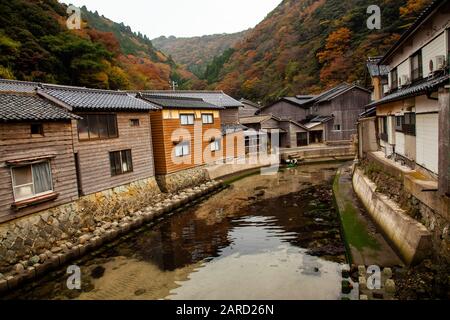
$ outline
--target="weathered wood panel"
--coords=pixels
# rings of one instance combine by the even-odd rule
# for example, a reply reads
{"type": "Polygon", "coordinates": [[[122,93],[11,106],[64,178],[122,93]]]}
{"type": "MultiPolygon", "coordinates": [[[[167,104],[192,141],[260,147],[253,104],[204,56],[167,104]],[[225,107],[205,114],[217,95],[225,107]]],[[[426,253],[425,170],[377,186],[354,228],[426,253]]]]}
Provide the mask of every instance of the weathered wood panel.
{"type": "Polygon", "coordinates": [[[87,195],[154,176],[154,168],[152,143],[150,122],[150,118],[148,112],[117,112],[118,138],[86,141],[79,141],[77,130],[77,121],[72,122],[74,145],[74,151],[78,153],[79,159],[81,188],[83,195],[87,195]],[[116,176],[111,176],[110,159],[109,152],[124,150],[131,149],[133,166],[132,172],[116,176]],[[140,126],[131,126],[130,119],[139,119],[140,126]]]}
{"type": "Polygon", "coordinates": [[[0,221],[11,219],[50,208],[73,201],[78,197],[74,159],[73,153],[72,130],[70,122],[43,122],[44,137],[31,137],[30,128],[30,123],[8,123],[0,125],[0,221]],[[10,207],[14,202],[14,197],[12,185],[11,168],[5,164],[5,161],[15,160],[33,157],[49,156],[50,155],[55,156],[50,159],[54,191],[60,195],[54,200],[50,201],[18,210],[14,210],[10,207]]]}

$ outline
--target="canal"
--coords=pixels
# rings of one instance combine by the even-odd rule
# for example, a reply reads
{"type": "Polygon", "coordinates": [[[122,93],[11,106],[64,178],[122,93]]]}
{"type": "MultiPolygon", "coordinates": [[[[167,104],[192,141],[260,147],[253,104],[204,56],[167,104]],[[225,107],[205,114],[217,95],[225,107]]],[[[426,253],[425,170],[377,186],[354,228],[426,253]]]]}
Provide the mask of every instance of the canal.
{"type": "Polygon", "coordinates": [[[20,299],[229,299],[340,299],[341,289],[341,268],[345,261],[345,247],[341,238],[340,227],[332,196],[332,182],[339,164],[321,164],[282,169],[278,174],[270,176],[254,175],[231,183],[230,187],[214,195],[205,201],[175,214],[161,221],[145,227],[73,263],[81,267],[81,290],[68,290],[66,283],[68,276],[65,269],[53,272],[6,297],[20,299]]]}

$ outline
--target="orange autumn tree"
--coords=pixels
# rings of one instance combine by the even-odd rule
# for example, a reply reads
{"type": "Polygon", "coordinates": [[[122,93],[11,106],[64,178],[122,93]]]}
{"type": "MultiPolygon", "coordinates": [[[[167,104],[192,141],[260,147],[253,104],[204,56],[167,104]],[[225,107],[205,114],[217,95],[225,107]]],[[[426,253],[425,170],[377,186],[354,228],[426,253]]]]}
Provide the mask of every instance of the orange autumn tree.
{"type": "Polygon", "coordinates": [[[327,87],[336,85],[347,80],[351,65],[350,50],[351,30],[345,27],[343,27],[333,32],[328,36],[324,50],[318,53],[317,57],[319,61],[323,66],[320,72],[320,76],[321,82],[327,86],[327,87]]]}

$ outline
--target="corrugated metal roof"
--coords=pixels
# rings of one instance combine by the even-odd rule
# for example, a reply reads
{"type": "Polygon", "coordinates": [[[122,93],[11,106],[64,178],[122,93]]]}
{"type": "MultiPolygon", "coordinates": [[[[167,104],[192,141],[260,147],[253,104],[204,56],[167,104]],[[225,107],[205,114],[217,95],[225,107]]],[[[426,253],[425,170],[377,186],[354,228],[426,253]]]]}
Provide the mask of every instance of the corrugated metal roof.
{"type": "Polygon", "coordinates": [[[57,106],[36,94],[24,93],[10,93],[0,92],[0,120],[5,121],[22,121],[63,120],[80,119],[80,118],[61,107],[57,106]]]}
{"type": "Polygon", "coordinates": [[[225,108],[238,107],[243,107],[242,103],[238,101],[226,94],[222,91],[190,91],[186,90],[172,91],[167,90],[153,91],[142,91],[142,94],[156,95],[161,96],[177,97],[196,98],[202,99],[206,102],[217,106],[225,108]]]}
{"type": "Polygon", "coordinates": [[[77,110],[143,110],[141,111],[159,109],[150,103],[138,98],[131,94],[121,91],[117,91],[94,89],[82,88],[65,86],[43,85],[42,91],[52,97],[68,105],[77,110]]]}
{"type": "Polygon", "coordinates": [[[386,103],[404,99],[404,98],[417,96],[425,93],[430,90],[433,90],[440,86],[449,81],[450,77],[448,74],[446,74],[433,79],[427,80],[421,83],[411,86],[407,88],[401,89],[377,101],[375,101],[367,105],[367,107],[371,107],[386,103]]]}
{"type": "Polygon", "coordinates": [[[143,94],[137,95],[145,100],[158,106],[164,108],[172,108],[195,109],[224,109],[224,107],[220,107],[216,105],[206,102],[202,98],[181,97],[163,96],[157,95],[143,94]]]}

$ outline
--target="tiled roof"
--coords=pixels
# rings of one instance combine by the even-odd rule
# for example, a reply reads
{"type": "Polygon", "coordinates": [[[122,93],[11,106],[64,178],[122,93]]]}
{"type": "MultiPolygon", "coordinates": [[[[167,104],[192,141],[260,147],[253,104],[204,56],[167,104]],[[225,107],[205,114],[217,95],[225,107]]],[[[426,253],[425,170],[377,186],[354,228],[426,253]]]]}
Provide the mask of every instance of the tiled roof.
{"type": "Polygon", "coordinates": [[[165,108],[171,108],[194,109],[223,109],[225,108],[206,102],[200,98],[180,97],[162,96],[158,95],[144,94],[137,95],[146,101],[147,101],[160,107],[165,108]]]}
{"type": "Polygon", "coordinates": [[[61,107],[57,106],[36,94],[22,93],[0,92],[0,121],[21,121],[58,120],[80,119],[79,117],[69,112],[61,107]]]}
{"type": "Polygon", "coordinates": [[[239,119],[239,122],[244,125],[247,124],[252,124],[261,123],[268,120],[273,118],[273,116],[271,115],[261,115],[257,116],[245,117],[239,119]]]}
{"type": "Polygon", "coordinates": [[[40,84],[38,83],[32,82],[18,81],[14,80],[0,79],[0,91],[4,92],[8,92],[8,91],[12,92],[33,93],[40,84]]]}
{"type": "Polygon", "coordinates": [[[381,59],[380,57],[369,57],[369,58],[366,64],[368,70],[371,77],[382,76],[386,76],[389,74],[390,70],[389,71],[389,66],[385,65],[378,65],[378,64],[381,59]]]}
{"type": "Polygon", "coordinates": [[[407,88],[401,89],[391,94],[386,96],[379,100],[373,102],[367,105],[367,107],[373,107],[382,104],[399,100],[409,97],[412,97],[424,94],[431,90],[433,90],[447,82],[449,82],[450,76],[447,74],[428,80],[427,80],[418,84],[413,85],[407,88]]]}
{"type": "Polygon", "coordinates": [[[247,105],[260,109],[261,107],[262,106],[252,101],[246,99],[242,99],[239,101],[243,104],[247,105]]]}
{"type": "Polygon", "coordinates": [[[311,123],[315,123],[317,122],[321,123],[325,123],[333,119],[335,117],[331,116],[317,116],[311,120],[310,121],[311,123]]]}
{"type": "Polygon", "coordinates": [[[177,91],[162,90],[158,91],[142,91],[142,94],[146,94],[162,96],[175,97],[182,97],[203,99],[205,102],[221,107],[225,108],[238,107],[242,107],[242,103],[241,103],[223,92],[224,91],[197,91],[181,90],[177,91]]]}
{"type": "Polygon", "coordinates": [[[240,132],[248,129],[248,128],[241,124],[223,124],[221,127],[222,133],[223,135],[233,133],[240,132]]]}
{"type": "Polygon", "coordinates": [[[137,98],[133,95],[122,91],[117,91],[94,89],[82,88],[65,86],[47,85],[43,85],[42,91],[46,94],[70,106],[76,110],[151,110],[158,109],[156,106],[137,98]]]}

